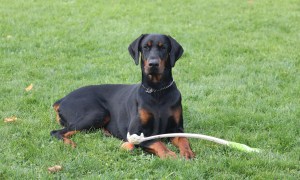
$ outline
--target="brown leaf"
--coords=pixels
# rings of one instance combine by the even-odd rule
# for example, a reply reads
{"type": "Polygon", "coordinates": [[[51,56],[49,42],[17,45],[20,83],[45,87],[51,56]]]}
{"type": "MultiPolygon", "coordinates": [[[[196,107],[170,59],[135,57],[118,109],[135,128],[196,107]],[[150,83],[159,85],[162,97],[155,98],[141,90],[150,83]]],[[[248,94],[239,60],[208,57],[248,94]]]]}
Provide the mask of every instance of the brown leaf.
{"type": "Polygon", "coordinates": [[[251,5],[253,5],[254,1],[255,0],[248,0],[248,4],[251,5]]]}
{"type": "Polygon", "coordinates": [[[8,117],[4,119],[5,124],[6,123],[14,122],[18,119],[17,118],[16,116],[11,116],[13,117],[8,117]]]}
{"type": "Polygon", "coordinates": [[[50,173],[54,173],[62,170],[62,166],[58,165],[54,165],[56,166],[50,167],[48,169],[49,174],[50,173]]]}
{"type": "Polygon", "coordinates": [[[24,89],[27,91],[27,92],[31,90],[32,90],[33,86],[33,84],[30,84],[29,86],[24,89]]]}

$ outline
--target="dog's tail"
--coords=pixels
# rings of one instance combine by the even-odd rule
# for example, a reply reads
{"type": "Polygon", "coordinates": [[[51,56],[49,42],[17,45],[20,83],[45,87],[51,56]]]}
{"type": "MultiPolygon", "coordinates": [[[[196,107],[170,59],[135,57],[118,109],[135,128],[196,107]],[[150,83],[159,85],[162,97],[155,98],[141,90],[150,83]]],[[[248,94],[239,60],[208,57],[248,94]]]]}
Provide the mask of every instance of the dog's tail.
{"type": "Polygon", "coordinates": [[[63,100],[64,98],[61,99],[56,101],[52,106],[54,108],[58,106],[59,106],[59,105],[63,100]]]}

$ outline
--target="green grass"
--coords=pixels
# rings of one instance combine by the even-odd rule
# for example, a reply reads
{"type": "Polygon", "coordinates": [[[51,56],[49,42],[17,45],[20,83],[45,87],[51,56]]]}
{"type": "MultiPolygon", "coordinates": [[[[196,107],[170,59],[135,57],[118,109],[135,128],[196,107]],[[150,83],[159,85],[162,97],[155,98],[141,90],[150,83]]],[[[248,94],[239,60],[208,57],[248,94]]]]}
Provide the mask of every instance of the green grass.
{"type": "Polygon", "coordinates": [[[23,1],[1,0],[0,7],[0,103],[0,179],[146,179],[300,179],[300,57],[300,2],[296,0],[277,0],[251,1],[229,0],[143,1],[93,1],[57,0],[49,1],[29,0],[23,1]],[[52,103],[78,87],[91,84],[114,83],[136,83],[140,81],[140,67],[136,66],[127,51],[127,47],[139,34],[152,32],[170,34],[180,42],[185,50],[183,57],[178,61],[173,71],[174,78],[182,93],[186,132],[207,134],[266,150],[261,154],[247,154],[208,142],[192,139],[191,144],[198,157],[191,161],[179,160],[161,160],[138,149],[131,153],[119,150],[121,142],[114,138],[105,137],[101,132],[76,135],[73,139],[79,145],[75,150],[50,137],[49,131],[60,128],[55,121],[55,115],[51,107],[52,103]],[[47,173],[47,168],[55,165],[63,165],[63,170],[54,174],[47,173]],[[17,116],[17,122],[5,123],[3,118],[17,116]],[[27,93],[24,89],[32,83],[34,88],[27,93]]]}

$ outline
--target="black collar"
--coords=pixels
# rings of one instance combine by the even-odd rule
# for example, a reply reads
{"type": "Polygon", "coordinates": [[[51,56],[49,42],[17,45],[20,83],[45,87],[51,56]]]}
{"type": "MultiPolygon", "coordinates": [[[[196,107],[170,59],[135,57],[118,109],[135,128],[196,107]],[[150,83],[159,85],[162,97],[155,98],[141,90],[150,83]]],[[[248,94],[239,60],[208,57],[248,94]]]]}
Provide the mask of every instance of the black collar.
{"type": "Polygon", "coordinates": [[[159,89],[155,89],[148,87],[149,88],[145,87],[142,83],[141,85],[145,90],[145,92],[149,94],[162,91],[169,88],[170,87],[174,84],[174,81],[173,81],[168,85],[159,89]]]}

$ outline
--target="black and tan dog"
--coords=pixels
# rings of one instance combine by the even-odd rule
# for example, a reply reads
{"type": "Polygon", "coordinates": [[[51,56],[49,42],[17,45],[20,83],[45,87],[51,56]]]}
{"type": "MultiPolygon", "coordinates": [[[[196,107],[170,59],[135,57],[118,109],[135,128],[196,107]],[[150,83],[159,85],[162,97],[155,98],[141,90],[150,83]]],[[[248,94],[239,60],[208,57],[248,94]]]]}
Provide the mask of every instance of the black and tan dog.
{"type": "MultiPolygon", "coordinates": [[[[183,120],[181,100],[181,95],[172,77],[172,68],[183,53],[183,49],[179,43],[169,36],[157,34],[146,34],[141,36],[131,43],[128,49],[137,66],[139,63],[139,57],[141,53],[142,83],[131,85],[98,85],[83,87],[72,92],[63,98],[54,103],[53,107],[57,113],[57,120],[64,128],[60,130],[51,131],[51,135],[75,147],[77,145],[69,138],[74,134],[80,131],[102,128],[106,132],[126,142],[121,147],[131,150],[135,147],[127,141],[127,133],[132,134],[139,134],[143,133],[146,137],[148,136],[166,133],[181,133],[184,131],[183,126],[183,120]]],[[[164,143],[158,140],[144,142],[138,145],[147,151],[155,154],[162,158],[169,157],[176,157],[176,154],[168,149],[164,143]]],[[[193,158],[194,154],[191,149],[187,139],[180,137],[171,138],[172,143],[180,149],[180,154],[187,159],[193,158]]]]}

